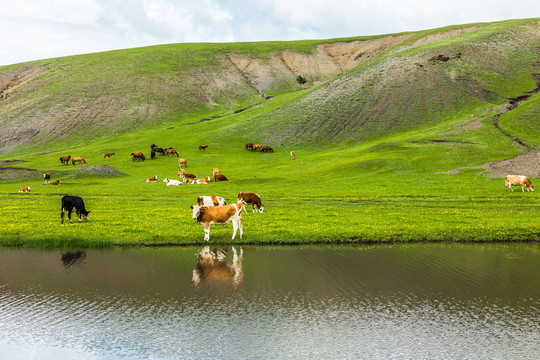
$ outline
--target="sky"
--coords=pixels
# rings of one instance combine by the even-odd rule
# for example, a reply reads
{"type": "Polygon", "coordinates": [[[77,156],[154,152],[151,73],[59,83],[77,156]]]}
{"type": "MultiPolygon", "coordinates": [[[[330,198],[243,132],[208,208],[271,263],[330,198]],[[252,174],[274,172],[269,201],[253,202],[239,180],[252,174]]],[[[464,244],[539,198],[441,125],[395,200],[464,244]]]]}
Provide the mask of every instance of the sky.
{"type": "Polygon", "coordinates": [[[288,0],[0,0],[0,66],[41,59],[161,44],[201,42],[233,42],[320,39],[386,34],[435,28],[451,25],[525,18],[540,17],[540,0],[518,0],[509,3],[505,0],[288,0]]]}

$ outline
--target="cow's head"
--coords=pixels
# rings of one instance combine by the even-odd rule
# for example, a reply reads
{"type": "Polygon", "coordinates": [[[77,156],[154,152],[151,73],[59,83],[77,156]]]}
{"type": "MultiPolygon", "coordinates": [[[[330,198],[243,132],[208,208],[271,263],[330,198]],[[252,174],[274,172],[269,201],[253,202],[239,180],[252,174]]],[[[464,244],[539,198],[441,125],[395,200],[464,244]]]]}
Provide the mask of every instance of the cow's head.
{"type": "Polygon", "coordinates": [[[530,186],[530,190],[534,192],[535,187],[536,186],[532,185],[530,186]]]}
{"type": "Polygon", "coordinates": [[[84,221],[88,221],[88,215],[90,211],[81,211],[82,216],[84,221]]]}
{"type": "Polygon", "coordinates": [[[193,210],[192,217],[193,219],[197,219],[200,213],[200,206],[192,205],[189,207],[193,210]]]}
{"type": "Polygon", "coordinates": [[[263,213],[264,209],[264,205],[261,204],[261,205],[258,210],[260,212],[258,213],[263,213]]]}

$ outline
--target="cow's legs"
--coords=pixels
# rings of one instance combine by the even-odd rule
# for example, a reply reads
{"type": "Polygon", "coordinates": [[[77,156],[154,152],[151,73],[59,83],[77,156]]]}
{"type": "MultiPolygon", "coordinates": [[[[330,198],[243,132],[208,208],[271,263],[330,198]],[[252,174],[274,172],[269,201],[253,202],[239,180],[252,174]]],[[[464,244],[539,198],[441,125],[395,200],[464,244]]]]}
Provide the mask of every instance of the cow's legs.
{"type": "Polygon", "coordinates": [[[68,210],[68,216],[70,223],[72,223],[71,214],[72,214],[72,210],[68,210]]]}
{"type": "Polygon", "coordinates": [[[237,220],[233,220],[233,234],[232,239],[234,240],[235,237],[237,232],[238,227],[237,220]]]}
{"type": "Polygon", "coordinates": [[[61,215],[61,224],[63,223],[64,219],[65,210],[62,206],[61,215]]]}
{"type": "Polygon", "coordinates": [[[204,234],[205,232],[204,240],[209,241],[210,225],[206,226],[205,224],[204,229],[204,234]]]}
{"type": "Polygon", "coordinates": [[[81,212],[82,211],[78,210],[76,212],[78,216],[79,222],[82,222],[81,216],[81,212]]]}

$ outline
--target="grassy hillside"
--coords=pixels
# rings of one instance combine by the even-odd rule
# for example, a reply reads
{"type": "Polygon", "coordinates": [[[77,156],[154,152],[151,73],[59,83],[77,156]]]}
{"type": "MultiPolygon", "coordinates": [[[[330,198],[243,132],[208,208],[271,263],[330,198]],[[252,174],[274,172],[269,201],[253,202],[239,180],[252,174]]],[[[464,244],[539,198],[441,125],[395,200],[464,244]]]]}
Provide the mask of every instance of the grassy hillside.
{"type": "MultiPolygon", "coordinates": [[[[527,19],[485,24],[472,24],[412,33],[327,41],[232,44],[189,44],[160,46],[32,62],[0,68],[0,198],[1,244],[36,246],[155,244],[202,244],[203,230],[191,217],[190,206],[199,195],[221,195],[231,204],[239,191],[259,192],[266,207],[264,214],[243,214],[245,237],[239,243],[289,243],[432,240],[538,240],[540,233],[540,209],[536,193],[504,192],[504,173],[518,171],[537,183],[539,168],[538,84],[540,45],[540,19],[527,19]],[[229,182],[165,187],[162,178],[177,178],[177,157],[149,158],[151,144],[175,148],[188,162],[188,171],[204,178],[217,166],[229,178],[229,182]],[[81,195],[91,211],[89,223],[60,226],[60,199],[62,194],[81,195]],[[245,151],[245,142],[257,142],[275,147],[273,154],[245,151]],[[60,155],[85,156],[87,166],[60,165],[60,155]],[[42,183],[43,171],[62,181],[60,187],[42,183]],[[131,161],[130,152],[143,151],[148,159],[142,163],[131,161]],[[302,87],[295,78],[303,74],[309,82],[302,87]],[[103,160],[103,152],[116,152],[112,160],[103,160]],[[146,177],[159,176],[159,183],[145,183],[146,177]],[[198,151],[197,145],[209,144],[207,152],[198,151]],[[17,193],[24,186],[31,186],[31,193],[17,193]],[[297,160],[289,159],[290,150],[296,151],[297,160]]],[[[230,244],[231,225],[211,227],[211,243],[230,244]]]]}

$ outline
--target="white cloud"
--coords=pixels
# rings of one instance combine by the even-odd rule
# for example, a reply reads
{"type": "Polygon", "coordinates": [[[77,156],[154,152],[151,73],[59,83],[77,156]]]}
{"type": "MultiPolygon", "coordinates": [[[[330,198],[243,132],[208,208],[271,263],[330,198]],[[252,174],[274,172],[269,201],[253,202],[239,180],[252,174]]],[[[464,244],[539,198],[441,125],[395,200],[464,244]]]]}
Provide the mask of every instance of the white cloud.
{"type": "Polygon", "coordinates": [[[506,0],[455,0],[451,2],[434,0],[317,0],[269,0],[265,1],[241,0],[39,0],[0,0],[0,31],[2,38],[0,45],[0,65],[51,57],[167,43],[188,42],[220,42],[309,39],[382,34],[435,28],[448,25],[540,16],[540,0],[521,0],[518,6],[509,6],[506,0]]]}

